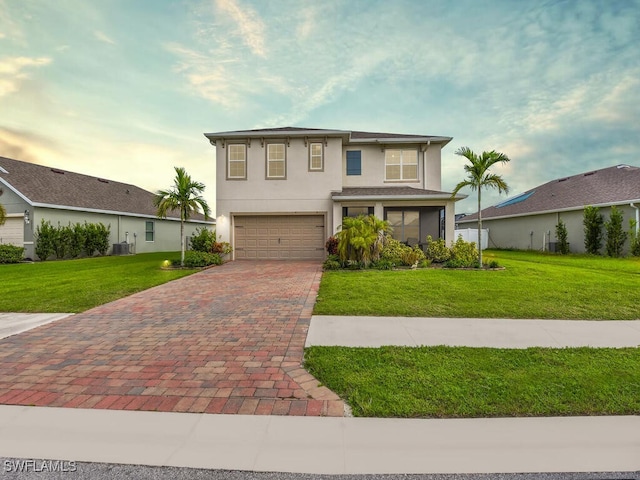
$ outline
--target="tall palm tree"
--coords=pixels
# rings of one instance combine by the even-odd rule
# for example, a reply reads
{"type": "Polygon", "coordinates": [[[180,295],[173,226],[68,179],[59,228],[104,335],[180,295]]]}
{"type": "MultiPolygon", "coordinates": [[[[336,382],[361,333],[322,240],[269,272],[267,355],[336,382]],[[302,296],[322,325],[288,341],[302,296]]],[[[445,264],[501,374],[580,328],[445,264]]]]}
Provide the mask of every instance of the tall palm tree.
{"type": "Polygon", "coordinates": [[[205,199],[201,196],[206,186],[203,183],[192,180],[191,176],[187,174],[184,168],[180,167],[174,167],[176,174],[173,187],[169,190],[159,190],[154,200],[154,204],[157,208],[157,216],[160,218],[166,218],[168,213],[174,210],[179,210],[180,214],[181,259],[181,266],[184,266],[185,247],[184,226],[184,222],[190,218],[192,214],[202,211],[207,220],[211,211],[205,199]]]}
{"type": "Polygon", "coordinates": [[[507,155],[493,150],[489,152],[485,151],[480,155],[475,154],[472,150],[467,147],[462,147],[454,153],[466,158],[470,162],[463,167],[468,174],[466,179],[458,183],[454,189],[452,196],[453,197],[464,187],[471,187],[472,191],[478,190],[478,239],[479,265],[482,266],[482,241],[481,237],[482,227],[481,198],[481,192],[482,188],[497,188],[499,193],[509,193],[509,188],[502,176],[488,173],[488,170],[496,163],[506,163],[510,161],[507,155]]]}

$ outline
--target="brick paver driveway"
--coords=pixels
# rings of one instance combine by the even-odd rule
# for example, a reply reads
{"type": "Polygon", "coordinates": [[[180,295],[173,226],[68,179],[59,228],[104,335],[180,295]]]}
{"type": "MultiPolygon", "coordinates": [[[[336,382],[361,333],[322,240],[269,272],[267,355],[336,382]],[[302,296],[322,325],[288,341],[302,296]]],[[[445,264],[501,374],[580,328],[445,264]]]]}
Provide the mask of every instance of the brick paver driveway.
{"type": "Polygon", "coordinates": [[[235,261],[128,297],[0,341],[0,404],[186,412],[343,416],[344,405],[334,393],[323,387],[301,367],[304,343],[321,274],[318,263],[285,261],[249,262],[235,261]]]}

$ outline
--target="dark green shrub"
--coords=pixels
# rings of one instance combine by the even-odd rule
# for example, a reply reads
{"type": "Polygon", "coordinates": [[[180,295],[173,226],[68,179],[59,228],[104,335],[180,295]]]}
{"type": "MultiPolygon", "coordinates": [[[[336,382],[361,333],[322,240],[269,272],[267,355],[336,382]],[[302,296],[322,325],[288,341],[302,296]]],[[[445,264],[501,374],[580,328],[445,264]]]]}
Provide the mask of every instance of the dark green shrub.
{"type": "Polygon", "coordinates": [[[24,254],[24,248],[9,244],[0,244],[0,264],[18,263],[22,261],[24,254]]]}
{"type": "Polygon", "coordinates": [[[606,252],[609,257],[618,257],[622,256],[623,247],[627,237],[627,233],[623,229],[623,213],[615,206],[611,206],[610,215],[608,220],[605,225],[607,239],[606,240],[606,252]]]}
{"type": "Polygon", "coordinates": [[[488,268],[493,269],[499,268],[500,267],[499,263],[495,260],[492,260],[485,264],[488,268]]]}
{"type": "Polygon", "coordinates": [[[428,268],[430,267],[432,263],[429,259],[425,259],[420,262],[418,266],[420,267],[418,268],[428,268]]]}
{"type": "Polygon", "coordinates": [[[68,253],[71,258],[76,258],[80,256],[84,248],[85,240],[86,235],[84,226],[80,223],[76,223],[76,224],[68,226],[70,233],[69,238],[68,253]]]}
{"type": "Polygon", "coordinates": [[[379,270],[391,270],[395,267],[394,263],[389,260],[383,259],[381,259],[376,262],[372,264],[372,267],[379,270]]]}
{"type": "Polygon", "coordinates": [[[629,223],[630,223],[630,229],[629,233],[630,241],[630,254],[633,256],[640,256],[640,234],[638,234],[636,230],[637,224],[635,220],[631,219],[629,223]]]}
{"type": "Polygon", "coordinates": [[[562,220],[560,220],[556,226],[556,237],[558,241],[558,249],[559,253],[564,254],[569,254],[568,234],[567,230],[566,225],[562,220]]]}
{"type": "Polygon", "coordinates": [[[46,261],[49,257],[55,253],[55,243],[57,235],[56,229],[52,226],[50,222],[42,219],[40,225],[36,228],[35,235],[35,253],[41,261],[46,261]]]}
{"type": "Polygon", "coordinates": [[[598,255],[602,245],[602,229],[604,221],[602,215],[599,211],[598,207],[586,206],[584,210],[583,221],[585,240],[584,238],[585,251],[590,254],[598,255]]]}
{"type": "Polygon", "coordinates": [[[196,268],[205,267],[211,265],[220,265],[223,263],[222,259],[219,254],[204,252],[190,250],[190,251],[185,252],[184,266],[190,268],[196,268]]]}
{"type": "Polygon", "coordinates": [[[342,266],[339,260],[339,257],[335,254],[330,254],[327,258],[323,263],[323,270],[337,270],[341,268],[342,266]]]}
{"type": "Polygon", "coordinates": [[[213,244],[216,242],[216,232],[208,230],[206,227],[198,227],[191,238],[190,242],[192,250],[202,252],[211,252],[213,244]]]}
{"type": "Polygon", "coordinates": [[[433,239],[430,235],[427,236],[426,257],[428,259],[435,263],[441,263],[445,262],[450,259],[451,255],[451,250],[447,246],[445,240],[441,238],[437,240],[433,240],[433,239]]]}
{"type": "Polygon", "coordinates": [[[109,248],[109,244],[110,226],[106,226],[101,223],[85,223],[84,226],[85,233],[84,244],[84,252],[88,257],[92,257],[97,252],[101,255],[106,255],[109,248]]]}

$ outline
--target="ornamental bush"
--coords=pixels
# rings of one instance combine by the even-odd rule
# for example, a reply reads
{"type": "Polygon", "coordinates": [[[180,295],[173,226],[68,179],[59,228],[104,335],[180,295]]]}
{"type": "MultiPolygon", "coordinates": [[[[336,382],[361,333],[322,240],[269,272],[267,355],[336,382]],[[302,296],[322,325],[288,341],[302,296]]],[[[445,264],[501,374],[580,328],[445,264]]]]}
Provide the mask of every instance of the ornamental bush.
{"type": "Polygon", "coordinates": [[[568,235],[566,224],[560,219],[556,227],[556,237],[558,241],[558,249],[559,253],[564,254],[568,254],[569,252],[568,235]]]}
{"type": "Polygon", "coordinates": [[[636,228],[637,224],[635,220],[631,219],[629,223],[630,225],[629,238],[630,236],[630,254],[633,256],[640,256],[640,234],[636,233],[636,228]]]}
{"type": "Polygon", "coordinates": [[[460,235],[451,248],[451,256],[449,260],[444,265],[451,268],[467,268],[478,267],[478,251],[475,242],[466,242],[460,235]]]}
{"type": "Polygon", "coordinates": [[[447,246],[445,240],[441,238],[437,240],[433,240],[432,235],[427,236],[426,258],[435,263],[441,263],[445,262],[450,259],[451,255],[451,250],[447,246]]]}
{"type": "Polygon", "coordinates": [[[18,263],[22,261],[24,254],[24,248],[9,244],[0,244],[0,264],[18,263]]]}
{"type": "Polygon", "coordinates": [[[56,252],[55,245],[57,234],[56,230],[49,221],[42,219],[40,225],[36,227],[35,236],[36,242],[35,249],[35,253],[41,261],[45,261],[56,252]]]}
{"type": "Polygon", "coordinates": [[[610,215],[609,220],[605,223],[606,237],[606,252],[609,257],[618,257],[622,256],[623,247],[627,237],[627,233],[623,229],[623,213],[615,206],[611,206],[610,215]]]}
{"type": "Polygon", "coordinates": [[[205,267],[211,265],[220,265],[223,263],[222,259],[219,254],[191,250],[186,252],[185,253],[184,266],[190,268],[196,268],[205,267]]]}
{"type": "Polygon", "coordinates": [[[599,211],[598,207],[586,206],[584,210],[583,221],[585,240],[584,238],[585,251],[590,254],[598,255],[602,245],[602,229],[604,221],[602,215],[599,211]]]}

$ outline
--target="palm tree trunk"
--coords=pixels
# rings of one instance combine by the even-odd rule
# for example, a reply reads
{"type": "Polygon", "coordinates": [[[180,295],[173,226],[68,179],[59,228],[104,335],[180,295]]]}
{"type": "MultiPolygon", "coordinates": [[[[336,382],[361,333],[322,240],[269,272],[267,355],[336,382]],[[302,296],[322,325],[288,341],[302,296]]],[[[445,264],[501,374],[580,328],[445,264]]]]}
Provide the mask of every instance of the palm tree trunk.
{"type": "Polygon", "coordinates": [[[181,218],[180,237],[181,235],[181,267],[184,267],[185,250],[184,231],[184,222],[181,218]]]}
{"type": "Polygon", "coordinates": [[[482,240],[481,236],[482,232],[482,224],[481,201],[481,189],[479,186],[478,191],[478,233],[477,237],[478,241],[479,261],[479,267],[482,268],[482,240]]]}

